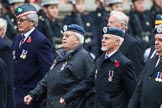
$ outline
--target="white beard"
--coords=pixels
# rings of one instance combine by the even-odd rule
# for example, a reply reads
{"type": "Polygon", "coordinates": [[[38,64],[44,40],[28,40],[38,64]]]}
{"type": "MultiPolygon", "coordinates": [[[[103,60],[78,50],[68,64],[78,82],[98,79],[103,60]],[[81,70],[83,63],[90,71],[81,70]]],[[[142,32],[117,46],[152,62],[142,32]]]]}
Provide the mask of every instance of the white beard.
{"type": "Polygon", "coordinates": [[[105,51],[109,50],[105,47],[101,47],[101,50],[105,52],[105,51]]]}

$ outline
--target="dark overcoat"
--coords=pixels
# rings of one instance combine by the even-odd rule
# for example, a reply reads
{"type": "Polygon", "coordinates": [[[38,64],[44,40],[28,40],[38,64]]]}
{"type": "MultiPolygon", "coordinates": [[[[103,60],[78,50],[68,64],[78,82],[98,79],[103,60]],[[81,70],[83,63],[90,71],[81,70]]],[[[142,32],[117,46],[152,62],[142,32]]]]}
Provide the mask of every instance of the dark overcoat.
{"type": "Polygon", "coordinates": [[[107,59],[105,59],[105,54],[101,55],[101,57],[97,59],[96,63],[97,69],[95,76],[96,80],[95,81],[96,92],[95,97],[95,108],[127,108],[127,105],[132,94],[135,88],[136,84],[136,78],[135,74],[134,67],[133,63],[131,61],[121,54],[121,52],[117,51],[111,56],[107,59]]]}
{"type": "Polygon", "coordinates": [[[46,103],[46,108],[84,108],[85,103],[84,105],[85,96],[84,95],[78,96],[77,93],[74,100],[70,98],[66,99],[66,101],[72,101],[66,106],[64,106],[59,103],[60,98],[64,96],[70,92],[73,88],[81,82],[84,81],[93,70],[94,68],[94,64],[93,60],[89,54],[83,47],[79,45],[77,48],[73,49],[70,53],[65,56],[64,53],[64,51],[61,51],[58,58],[52,66],[49,72],[38,84],[36,88],[29,93],[34,99],[39,99],[44,96],[43,95],[44,93],[47,94],[46,103]]]}
{"type": "Polygon", "coordinates": [[[53,61],[53,56],[51,46],[49,40],[41,33],[37,30],[35,29],[29,36],[26,40],[24,44],[21,45],[21,47],[19,47],[19,43],[21,39],[20,35],[16,38],[12,46],[12,51],[14,62],[14,93],[16,105],[16,108],[40,108],[40,103],[37,103],[30,106],[25,105],[24,102],[24,96],[26,96],[28,92],[34,88],[38,82],[38,81],[42,79],[47,72],[48,72],[51,65],[53,61]]]}
{"type": "Polygon", "coordinates": [[[157,62],[158,56],[156,56],[151,59],[149,59],[145,67],[144,68],[141,79],[139,80],[133,95],[132,96],[128,106],[128,108],[160,108],[160,106],[162,103],[162,92],[161,94],[162,86],[161,78],[162,70],[162,62],[155,68],[157,62]]]}
{"type": "Polygon", "coordinates": [[[138,77],[141,72],[143,68],[143,56],[141,48],[141,46],[137,40],[132,37],[132,36],[127,33],[126,32],[124,42],[122,44],[119,49],[122,53],[122,54],[132,61],[134,63],[136,76],[138,77]]]}

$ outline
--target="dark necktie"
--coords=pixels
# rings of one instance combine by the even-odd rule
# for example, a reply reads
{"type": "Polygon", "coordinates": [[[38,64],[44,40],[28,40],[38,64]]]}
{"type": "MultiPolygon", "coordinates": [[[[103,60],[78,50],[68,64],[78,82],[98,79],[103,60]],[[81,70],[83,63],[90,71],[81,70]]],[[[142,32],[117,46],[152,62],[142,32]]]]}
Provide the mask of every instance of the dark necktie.
{"type": "Polygon", "coordinates": [[[19,45],[19,49],[21,46],[25,41],[25,36],[23,35],[22,34],[21,39],[19,45]]]}

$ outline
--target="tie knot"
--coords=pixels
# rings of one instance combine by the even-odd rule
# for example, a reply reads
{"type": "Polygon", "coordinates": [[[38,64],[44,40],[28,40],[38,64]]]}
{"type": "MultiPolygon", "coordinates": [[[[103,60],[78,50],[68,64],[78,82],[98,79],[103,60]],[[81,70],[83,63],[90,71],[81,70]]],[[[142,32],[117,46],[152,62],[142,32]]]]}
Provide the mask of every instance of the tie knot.
{"type": "Polygon", "coordinates": [[[21,39],[24,39],[26,37],[23,35],[21,35],[21,39]]]}
{"type": "Polygon", "coordinates": [[[109,57],[106,53],[105,55],[105,59],[108,59],[109,57]]]}

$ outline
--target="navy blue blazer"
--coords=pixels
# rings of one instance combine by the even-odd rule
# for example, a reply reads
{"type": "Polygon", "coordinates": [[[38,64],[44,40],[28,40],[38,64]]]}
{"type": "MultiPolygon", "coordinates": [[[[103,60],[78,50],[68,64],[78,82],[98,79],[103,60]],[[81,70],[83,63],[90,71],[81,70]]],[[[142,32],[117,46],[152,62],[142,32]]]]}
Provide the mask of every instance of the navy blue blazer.
{"type": "MultiPolygon", "coordinates": [[[[53,55],[50,42],[49,41],[42,33],[35,29],[29,36],[26,40],[25,43],[22,44],[20,48],[19,49],[19,45],[21,38],[21,36],[16,37],[15,41],[13,43],[12,48],[12,52],[14,63],[14,91],[15,95],[16,107],[23,108],[24,108],[25,105],[23,101],[24,96],[31,90],[35,87],[38,81],[42,79],[44,75],[48,72],[53,60],[53,55]]],[[[35,107],[31,107],[33,108],[37,108],[36,105],[35,107]]]]}
{"type": "Polygon", "coordinates": [[[127,108],[127,105],[132,94],[135,88],[136,84],[136,78],[134,66],[132,62],[127,58],[119,51],[118,51],[113,54],[113,55],[106,59],[105,58],[105,54],[101,55],[96,61],[96,65],[97,69],[95,76],[95,86],[96,90],[95,97],[95,107],[93,108],[127,108]]]}

